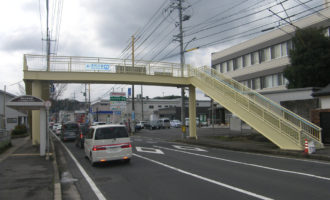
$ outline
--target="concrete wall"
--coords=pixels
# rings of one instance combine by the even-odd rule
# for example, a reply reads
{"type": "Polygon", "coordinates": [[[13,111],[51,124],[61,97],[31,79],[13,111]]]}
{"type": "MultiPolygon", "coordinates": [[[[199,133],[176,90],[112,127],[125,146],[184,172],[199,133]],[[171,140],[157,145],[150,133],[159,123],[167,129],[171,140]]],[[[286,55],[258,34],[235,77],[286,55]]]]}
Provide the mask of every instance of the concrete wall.
{"type": "Polygon", "coordinates": [[[330,109],[330,96],[324,96],[319,98],[320,100],[320,107],[323,109],[330,109]]]}

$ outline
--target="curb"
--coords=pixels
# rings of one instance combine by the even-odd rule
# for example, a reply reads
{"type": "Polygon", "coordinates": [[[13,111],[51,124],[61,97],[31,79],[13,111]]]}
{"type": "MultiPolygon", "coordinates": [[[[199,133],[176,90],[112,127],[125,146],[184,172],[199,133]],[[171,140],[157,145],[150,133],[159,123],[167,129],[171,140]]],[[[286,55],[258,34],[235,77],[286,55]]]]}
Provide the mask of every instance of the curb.
{"type": "Polygon", "coordinates": [[[303,151],[299,152],[290,151],[276,150],[255,149],[247,148],[242,148],[234,147],[226,145],[216,144],[212,144],[204,142],[198,141],[190,141],[176,140],[175,142],[197,145],[208,147],[218,148],[231,150],[236,151],[240,151],[254,153],[269,154],[273,155],[277,155],[288,156],[298,158],[313,159],[325,161],[330,161],[330,156],[314,154],[307,155],[303,154],[303,151]]]}
{"type": "Polygon", "coordinates": [[[59,175],[59,171],[57,161],[55,147],[52,137],[51,138],[51,143],[53,151],[53,159],[54,175],[54,200],[62,200],[62,192],[60,180],[59,175]]]}

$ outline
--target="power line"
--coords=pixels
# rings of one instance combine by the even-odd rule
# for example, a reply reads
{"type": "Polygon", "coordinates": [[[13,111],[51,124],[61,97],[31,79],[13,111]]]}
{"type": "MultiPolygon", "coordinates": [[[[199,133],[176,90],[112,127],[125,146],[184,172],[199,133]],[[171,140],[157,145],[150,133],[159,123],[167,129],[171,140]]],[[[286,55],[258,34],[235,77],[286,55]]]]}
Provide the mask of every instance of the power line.
{"type": "MultiPolygon", "coordinates": [[[[216,45],[221,44],[234,40],[241,38],[245,38],[250,37],[257,34],[261,34],[261,33],[260,29],[269,25],[278,23],[278,22],[282,20],[278,20],[270,23],[261,25],[256,27],[252,27],[252,28],[246,31],[243,32],[245,33],[238,33],[230,36],[215,40],[214,41],[203,44],[195,48],[203,48],[216,45]]],[[[159,61],[171,58],[179,55],[181,53],[174,53],[170,55],[169,56],[170,52],[168,54],[161,59],[159,61]]],[[[297,16],[302,14],[306,12],[305,11],[301,11],[301,12],[293,14],[294,15],[288,16],[290,17],[297,16]]],[[[303,18],[310,15],[311,14],[307,14],[296,18],[295,21],[303,18]]],[[[309,9],[308,11],[322,6],[325,4],[321,4],[309,9]]],[[[281,27],[277,27],[281,30],[282,30],[281,27]]]]}
{"type": "MultiPolygon", "coordinates": [[[[242,14],[242,11],[244,10],[249,11],[248,9],[246,10],[246,9],[241,10],[237,13],[232,14],[228,16],[221,18],[219,22],[217,23],[221,22],[220,24],[216,24],[211,26],[205,27],[201,29],[191,33],[185,35],[185,36],[189,36],[195,34],[208,30],[218,27],[223,25],[232,23],[239,20],[244,19],[248,17],[253,16],[267,10],[269,8],[271,8],[275,6],[273,5],[274,6],[270,6],[267,8],[265,8],[243,16],[235,18],[229,21],[223,22],[222,22],[223,20],[231,17],[232,16],[236,16],[238,14],[242,14]]],[[[248,8],[250,8],[256,6],[254,5],[249,7],[248,8]]],[[[287,1],[288,0],[284,0],[283,2],[287,1]]],[[[278,4],[275,5],[279,5],[279,2],[278,4]]]]}

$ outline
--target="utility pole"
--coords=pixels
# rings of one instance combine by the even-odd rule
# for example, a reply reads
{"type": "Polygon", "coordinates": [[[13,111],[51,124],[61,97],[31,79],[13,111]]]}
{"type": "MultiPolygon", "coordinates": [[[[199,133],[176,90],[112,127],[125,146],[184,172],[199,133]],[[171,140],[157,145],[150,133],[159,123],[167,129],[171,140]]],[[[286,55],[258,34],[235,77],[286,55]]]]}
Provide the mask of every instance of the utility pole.
{"type": "Polygon", "coordinates": [[[47,37],[46,39],[47,45],[47,71],[51,70],[50,69],[50,43],[49,28],[49,0],[46,0],[46,4],[47,16],[47,35],[46,33],[47,37]]]}
{"type": "Polygon", "coordinates": [[[3,127],[6,133],[6,105],[5,107],[6,101],[6,95],[7,97],[6,92],[6,85],[4,85],[4,88],[3,99],[4,97],[3,102],[3,127]]]}
{"type": "Polygon", "coordinates": [[[88,86],[89,95],[89,99],[88,103],[89,107],[89,113],[90,111],[91,103],[90,99],[91,101],[90,96],[90,82],[88,86]]]}
{"type": "Polygon", "coordinates": [[[143,100],[143,85],[141,85],[141,121],[145,120],[144,119],[144,115],[143,100]]]}
{"type": "MultiPolygon", "coordinates": [[[[182,21],[183,23],[182,16],[182,0],[178,0],[178,6],[177,6],[179,13],[179,34],[180,50],[180,54],[181,72],[181,76],[184,77],[184,57],[183,40],[183,36],[182,21]]],[[[185,87],[182,87],[181,90],[181,118],[182,126],[183,138],[186,138],[186,134],[185,119],[185,87]]]]}
{"type": "MultiPolygon", "coordinates": [[[[134,84],[132,84],[132,117],[131,121],[132,125],[132,133],[136,132],[135,131],[135,112],[134,97],[135,93],[134,95],[135,91],[134,93],[134,84]]],[[[132,66],[134,69],[134,61],[135,63],[134,56],[134,48],[135,38],[133,34],[132,39],[132,66]]]]}

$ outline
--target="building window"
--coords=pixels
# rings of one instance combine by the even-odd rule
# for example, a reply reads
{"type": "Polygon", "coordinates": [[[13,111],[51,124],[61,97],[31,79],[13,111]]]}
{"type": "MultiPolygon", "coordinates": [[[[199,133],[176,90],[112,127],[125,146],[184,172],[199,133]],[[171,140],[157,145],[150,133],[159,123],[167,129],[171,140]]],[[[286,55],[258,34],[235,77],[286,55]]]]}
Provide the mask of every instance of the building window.
{"type": "Polygon", "coordinates": [[[153,105],[149,105],[149,109],[154,109],[154,106],[153,105]]]}
{"type": "Polygon", "coordinates": [[[260,90],[261,88],[261,82],[260,78],[256,78],[254,79],[253,80],[253,85],[252,86],[254,87],[251,87],[255,90],[260,90]]]}
{"type": "Polygon", "coordinates": [[[272,80],[273,82],[272,75],[267,75],[269,76],[265,76],[264,79],[264,88],[272,88],[273,86],[273,85],[272,82],[273,84],[272,80]]]}
{"type": "Polygon", "coordinates": [[[329,27],[325,29],[325,36],[328,37],[330,36],[330,31],[329,33],[330,29],[329,27]]]}
{"type": "Polygon", "coordinates": [[[279,86],[278,75],[279,74],[275,74],[273,75],[272,76],[272,86],[275,87],[279,86]]]}
{"type": "Polygon", "coordinates": [[[247,87],[248,86],[248,82],[247,81],[243,81],[240,83],[247,87]]]}
{"type": "Polygon", "coordinates": [[[220,69],[221,71],[220,66],[220,64],[217,64],[216,66],[216,70],[217,72],[221,72],[220,69]]]}
{"type": "Polygon", "coordinates": [[[288,56],[287,43],[288,42],[285,42],[281,44],[281,56],[284,57],[288,56]]]}
{"type": "Polygon", "coordinates": [[[234,62],[233,65],[234,70],[241,69],[242,67],[242,57],[237,57],[239,58],[236,58],[232,61],[234,62]]]}
{"type": "Polygon", "coordinates": [[[280,58],[281,56],[281,44],[278,44],[271,47],[271,59],[273,59],[280,58]]]}
{"type": "Polygon", "coordinates": [[[259,64],[259,53],[258,52],[254,52],[252,53],[251,54],[251,65],[258,64],[259,64]]]}
{"type": "Polygon", "coordinates": [[[263,49],[259,51],[260,63],[262,62],[269,61],[270,59],[270,49],[269,47],[264,49],[263,49]]]}
{"type": "Polygon", "coordinates": [[[227,64],[227,72],[233,71],[233,60],[229,60],[227,64]]]}
{"type": "Polygon", "coordinates": [[[243,57],[243,67],[246,67],[251,65],[251,55],[249,54],[245,55],[243,57]]]}
{"type": "Polygon", "coordinates": [[[162,108],[162,105],[158,105],[158,108],[162,108]]]}
{"type": "Polygon", "coordinates": [[[221,71],[222,73],[226,73],[227,71],[227,62],[223,62],[221,65],[221,71]]]}

